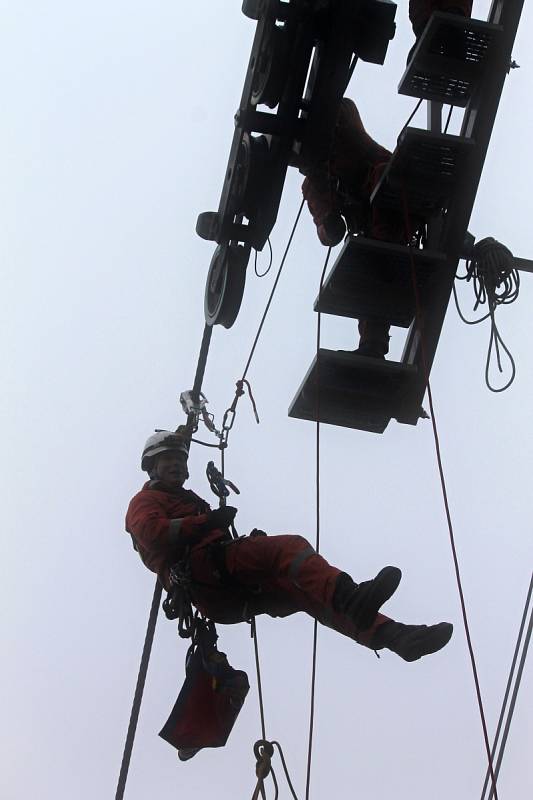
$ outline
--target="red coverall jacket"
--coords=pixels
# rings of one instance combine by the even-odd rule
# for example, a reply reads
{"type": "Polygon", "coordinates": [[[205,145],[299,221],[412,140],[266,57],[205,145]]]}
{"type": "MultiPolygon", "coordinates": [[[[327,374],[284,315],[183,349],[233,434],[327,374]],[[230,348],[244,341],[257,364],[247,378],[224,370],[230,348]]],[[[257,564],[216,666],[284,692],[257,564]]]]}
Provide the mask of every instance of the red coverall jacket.
{"type": "Polygon", "coordinates": [[[193,582],[192,593],[193,602],[200,612],[214,621],[222,623],[236,623],[257,614],[266,613],[272,616],[286,616],[303,610],[323,623],[363,644],[370,645],[373,634],[388,618],[379,613],[372,628],[364,632],[358,631],[350,620],[333,609],[332,600],[339,569],[330,565],[303,537],[297,535],[253,536],[230,540],[223,530],[212,530],[206,533],[203,529],[209,505],[192,491],[181,488],[171,491],[162,490],[155,481],[149,481],[131,501],[126,516],[126,526],[145,565],[158,575],[165,588],[169,589],[169,569],[184,553],[186,547],[190,546],[190,565],[193,582]]]}

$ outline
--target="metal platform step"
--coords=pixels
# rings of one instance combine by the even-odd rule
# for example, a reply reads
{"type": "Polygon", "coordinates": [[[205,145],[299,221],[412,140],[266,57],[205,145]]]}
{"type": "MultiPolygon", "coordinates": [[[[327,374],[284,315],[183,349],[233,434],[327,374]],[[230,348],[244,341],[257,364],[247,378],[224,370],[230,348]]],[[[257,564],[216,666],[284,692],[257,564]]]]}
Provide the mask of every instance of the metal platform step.
{"type": "Polygon", "coordinates": [[[464,179],[463,173],[467,164],[468,158],[475,148],[475,140],[449,134],[440,134],[417,128],[406,128],[399,137],[397,146],[381,179],[371,196],[371,203],[384,207],[402,209],[404,192],[410,213],[426,217],[441,209],[446,208],[459,180],[464,179]]]}
{"type": "Polygon", "coordinates": [[[421,36],[416,48],[398,87],[398,92],[405,95],[462,107],[466,106],[479,83],[490,68],[492,59],[501,41],[503,30],[501,26],[474,19],[467,19],[458,15],[439,13],[434,13],[421,36]]]}
{"type": "Polygon", "coordinates": [[[416,367],[385,360],[359,356],[354,353],[321,349],[312,364],[289,409],[289,417],[315,421],[319,418],[324,423],[379,433],[383,433],[391,418],[404,412],[405,400],[417,378],[418,371],[416,367]],[[321,390],[317,393],[317,376],[321,390]]]}
{"type": "MultiPolygon", "coordinates": [[[[410,326],[415,314],[415,302],[412,281],[410,252],[409,247],[365,238],[361,236],[349,236],[324,283],[320,297],[315,302],[314,311],[357,319],[384,319],[396,326],[406,328],[410,326]]],[[[438,268],[446,264],[446,255],[434,251],[413,249],[412,254],[415,264],[415,272],[418,285],[424,287],[438,268]]]]}

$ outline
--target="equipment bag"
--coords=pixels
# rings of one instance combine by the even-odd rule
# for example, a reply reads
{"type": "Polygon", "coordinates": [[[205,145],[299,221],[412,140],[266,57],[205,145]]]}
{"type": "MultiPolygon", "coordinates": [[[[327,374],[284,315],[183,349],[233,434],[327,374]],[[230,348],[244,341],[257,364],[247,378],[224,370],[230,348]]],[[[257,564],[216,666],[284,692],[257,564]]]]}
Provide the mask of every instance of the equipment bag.
{"type": "Polygon", "coordinates": [[[217,634],[214,623],[198,620],[193,640],[186,657],[186,679],[170,715],[159,735],[177,749],[180,760],[188,760],[204,747],[219,747],[225,745],[249,689],[248,677],[244,671],[236,670],[230,666],[224,653],[218,651],[216,647],[217,634]]]}

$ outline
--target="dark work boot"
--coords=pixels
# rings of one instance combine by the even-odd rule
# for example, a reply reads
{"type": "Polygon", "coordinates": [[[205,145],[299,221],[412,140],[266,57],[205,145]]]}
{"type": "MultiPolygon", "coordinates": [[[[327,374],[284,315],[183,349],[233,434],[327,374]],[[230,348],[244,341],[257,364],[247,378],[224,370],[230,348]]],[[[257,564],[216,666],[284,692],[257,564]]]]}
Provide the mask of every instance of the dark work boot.
{"type": "Polygon", "coordinates": [[[333,606],[336,611],[347,615],[352,621],[358,630],[363,631],[371,627],[380,608],[392,595],[396,591],[401,579],[401,571],[397,567],[387,566],[381,570],[374,579],[357,584],[345,573],[341,573],[338,577],[333,599],[333,606]]]}
{"type": "MultiPolygon", "coordinates": [[[[436,52],[448,58],[455,58],[464,59],[466,43],[466,39],[464,33],[461,29],[455,28],[450,31],[449,38],[433,43],[436,52]]],[[[440,3],[441,7],[435,9],[445,13],[452,14],[463,17],[470,17],[471,9],[471,3],[465,0],[455,5],[451,2],[449,6],[444,3],[440,3]]],[[[421,35],[425,28],[429,18],[417,21],[417,24],[413,26],[416,39],[408,54],[406,64],[409,65],[421,35]]]]}
{"type": "Polygon", "coordinates": [[[407,625],[390,620],[379,627],[372,641],[369,646],[376,650],[384,648],[391,650],[408,662],[419,660],[422,656],[436,652],[444,647],[449,641],[453,632],[453,627],[452,623],[442,622],[431,626],[421,625],[407,625]]]}
{"type": "Polygon", "coordinates": [[[358,328],[360,336],[359,346],[354,352],[359,355],[384,359],[389,350],[389,337],[390,324],[384,320],[359,320],[358,328]]]}

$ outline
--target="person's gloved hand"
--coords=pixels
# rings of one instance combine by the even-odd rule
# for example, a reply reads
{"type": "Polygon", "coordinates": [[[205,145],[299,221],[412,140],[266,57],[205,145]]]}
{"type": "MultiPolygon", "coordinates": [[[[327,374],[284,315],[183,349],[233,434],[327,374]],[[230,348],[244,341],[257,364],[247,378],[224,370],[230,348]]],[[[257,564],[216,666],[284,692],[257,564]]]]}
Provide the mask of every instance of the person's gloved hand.
{"type": "Polygon", "coordinates": [[[225,506],[208,512],[205,527],[206,530],[221,529],[225,529],[229,527],[233,521],[237,512],[237,508],[230,506],[225,506]]]}

